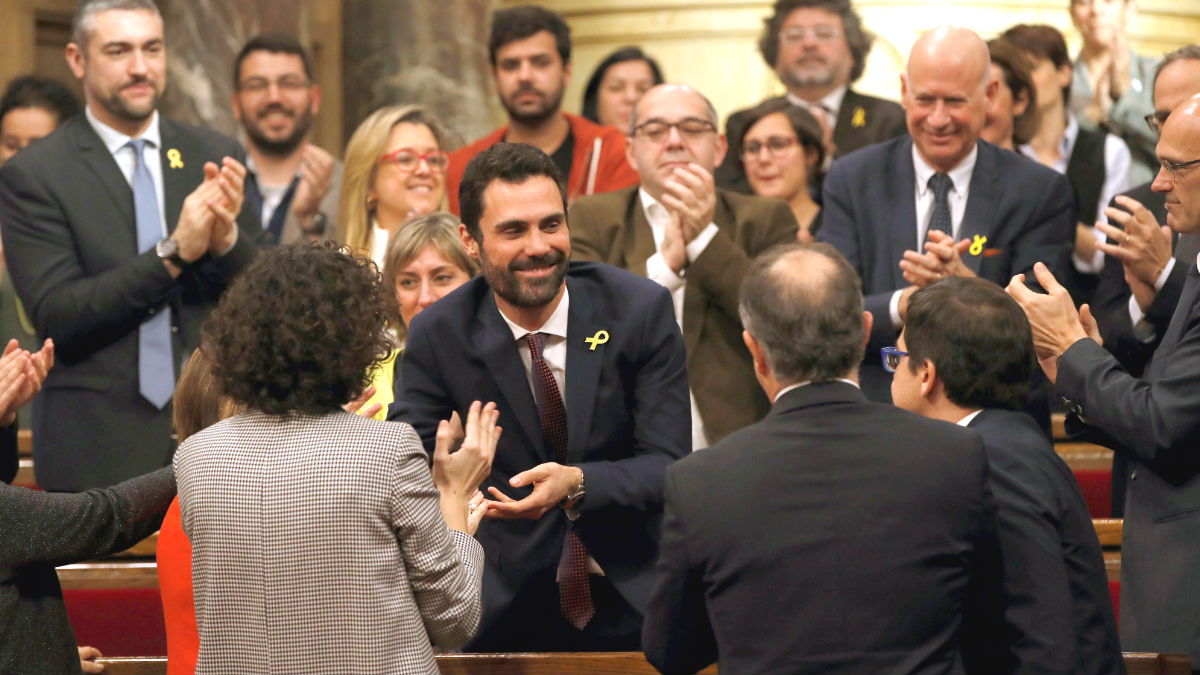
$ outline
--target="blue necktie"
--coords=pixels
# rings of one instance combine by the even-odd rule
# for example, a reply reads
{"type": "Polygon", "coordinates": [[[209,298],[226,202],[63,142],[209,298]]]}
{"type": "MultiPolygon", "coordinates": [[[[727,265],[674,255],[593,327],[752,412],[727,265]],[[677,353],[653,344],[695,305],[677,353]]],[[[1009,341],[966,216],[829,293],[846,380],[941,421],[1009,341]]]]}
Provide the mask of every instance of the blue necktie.
{"type": "MultiPolygon", "coordinates": [[[[953,183],[946,173],[936,173],[928,180],[928,186],[935,194],[934,209],[926,233],[925,240],[928,241],[930,231],[938,230],[948,235],[953,236],[951,213],[948,201],[948,193],[953,187],[953,183]]],[[[925,253],[922,245],[920,252],[925,253]]]]}
{"type": "MultiPolygon", "coordinates": [[[[175,377],[173,367],[170,310],[167,306],[154,311],[139,327],[138,363],[139,375],[139,392],[156,408],[163,409],[173,396],[175,377]]],[[[143,151],[147,143],[147,139],[133,139],[127,143],[135,154],[135,167],[132,184],[134,200],[138,250],[140,254],[154,249],[163,232],[154,182],[144,161],[143,151]]]]}

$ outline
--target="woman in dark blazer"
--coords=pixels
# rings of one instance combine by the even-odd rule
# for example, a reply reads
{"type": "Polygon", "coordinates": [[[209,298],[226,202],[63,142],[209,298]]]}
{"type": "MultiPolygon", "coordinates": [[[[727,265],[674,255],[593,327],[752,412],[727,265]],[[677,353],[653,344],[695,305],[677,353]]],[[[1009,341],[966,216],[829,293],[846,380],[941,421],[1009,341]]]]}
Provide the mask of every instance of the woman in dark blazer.
{"type": "Polygon", "coordinates": [[[358,396],[367,384],[367,371],[392,350],[379,274],[368,261],[331,247],[288,245],[264,252],[230,287],[204,327],[202,344],[213,360],[212,372],[222,392],[247,409],[186,439],[176,456],[183,528],[192,544],[192,575],[200,643],[196,672],[437,672],[430,643],[453,649],[473,635],[479,619],[482,550],[471,534],[487,506],[470,507],[480,482],[488,475],[498,433],[495,406],[471,406],[461,449],[451,454],[457,422],[441,424],[431,477],[426,453],[410,425],[368,419],[342,411],[341,404],[358,396]]]}

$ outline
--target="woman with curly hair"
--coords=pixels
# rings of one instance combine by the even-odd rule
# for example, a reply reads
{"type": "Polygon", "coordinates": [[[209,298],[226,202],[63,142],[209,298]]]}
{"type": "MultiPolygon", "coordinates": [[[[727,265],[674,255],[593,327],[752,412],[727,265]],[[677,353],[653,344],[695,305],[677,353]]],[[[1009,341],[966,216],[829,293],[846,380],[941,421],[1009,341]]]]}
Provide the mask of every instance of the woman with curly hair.
{"type": "Polygon", "coordinates": [[[439,426],[432,476],[421,441],[409,425],[363,418],[340,409],[367,386],[367,371],[392,349],[380,276],[369,261],[335,248],[294,244],[264,251],[230,286],[201,332],[218,388],[246,410],[187,438],[175,456],[183,528],[192,544],[192,575],[200,643],[196,672],[437,672],[431,644],[453,649],[471,637],[479,621],[482,550],[472,535],[487,507],[477,489],[489,472],[499,431],[494,404],[470,406],[464,437],[456,418],[439,426]],[[462,437],[461,450],[449,450],[462,437]]]}
{"type": "Polygon", "coordinates": [[[414,316],[479,273],[478,263],[468,255],[458,235],[460,220],[448,212],[440,211],[412,218],[390,237],[383,261],[383,287],[390,306],[389,324],[393,329],[400,346],[373,370],[370,379],[373,393],[363,405],[363,410],[379,419],[385,419],[388,405],[394,401],[404,341],[408,326],[414,316]],[[378,404],[379,409],[372,412],[373,404],[378,404]]]}
{"type": "Polygon", "coordinates": [[[448,155],[442,151],[443,135],[438,121],[420,105],[386,106],[369,115],[356,129],[346,147],[339,201],[338,239],[358,254],[368,255],[381,268],[388,238],[410,217],[435,211],[445,205],[445,171],[448,165],[448,155]]]}

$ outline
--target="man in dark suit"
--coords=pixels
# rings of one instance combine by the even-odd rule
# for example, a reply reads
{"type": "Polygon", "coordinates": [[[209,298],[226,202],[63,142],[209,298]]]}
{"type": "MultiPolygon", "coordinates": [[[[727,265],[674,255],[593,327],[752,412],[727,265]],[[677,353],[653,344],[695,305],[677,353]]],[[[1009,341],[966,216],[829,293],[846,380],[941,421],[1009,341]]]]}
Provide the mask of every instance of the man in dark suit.
{"type": "Polygon", "coordinates": [[[161,16],[151,0],[129,0],[120,6],[82,3],[67,52],[67,63],[83,84],[87,112],[66,122],[57,131],[0,167],[0,215],[7,262],[18,294],[42,337],[54,338],[60,360],[34,404],[35,470],[40,487],[64,492],[108,485],[168,464],[174,450],[169,403],[179,365],[195,346],[199,325],[230,277],[251,258],[259,228],[253,217],[236,224],[245,169],[236,159],[242,151],[231,139],[158,116],[155,107],[165,84],[165,51],[161,16]]]}
{"type": "MultiPolygon", "coordinates": [[[[1034,330],[1034,346],[1046,374],[1055,384],[1055,392],[1068,401],[1067,432],[1084,440],[1100,443],[1126,456],[1129,463],[1122,548],[1120,628],[1123,649],[1137,651],[1187,651],[1196,663],[1200,658],[1200,587],[1193,581],[1200,566],[1199,521],[1194,517],[1200,504],[1200,391],[1195,384],[1200,375],[1200,270],[1192,260],[1175,312],[1142,378],[1133,377],[1098,343],[1100,336],[1091,315],[1077,313],[1066,292],[1042,264],[1034,268],[1045,294],[1031,292],[1018,276],[1013,278],[1008,290],[1024,309],[1034,330]]],[[[1157,150],[1162,166],[1152,188],[1165,196],[1168,227],[1180,234],[1200,231],[1200,106],[1199,94],[1173,110],[1163,126],[1157,150]]]]}
{"type": "Polygon", "coordinates": [[[1109,674],[1124,670],[1101,547],[1083,497],[1071,471],[1032,418],[1020,410],[1029,387],[1033,349],[1030,327],[1020,307],[999,287],[983,280],[949,277],[912,294],[905,325],[894,355],[893,399],[897,407],[977,430],[982,438],[990,469],[988,483],[997,507],[997,529],[1004,559],[1007,619],[1026,639],[1014,644],[1011,661],[995,663],[992,672],[1109,674]]]}
{"type": "MultiPolygon", "coordinates": [[[[894,102],[861,94],[848,87],[862,75],[873,40],[849,0],[776,0],[772,16],[766,18],[758,46],[764,60],[788,89],[788,94],[780,98],[807,109],[825,130],[826,158],[836,158],[862,148],[906,133],[903,109],[894,102]]],[[[746,179],[739,142],[745,130],[745,118],[750,108],[732,113],[726,124],[726,135],[734,144],[716,173],[717,183],[722,187],[749,194],[751,190],[746,179]]]]}
{"type": "Polygon", "coordinates": [[[837,247],[861,275],[868,310],[877,316],[862,371],[863,389],[871,400],[890,401],[890,379],[879,365],[878,349],[894,344],[904,318],[908,296],[917,288],[944,276],[976,276],[1001,284],[1041,260],[1058,270],[1068,264],[1074,238],[1074,203],[1065,176],[978,139],[998,82],[990,79],[988,46],[969,29],[943,27],[924,34],[913,47],[901,86],[911,138],[897,138],[837,161],[824,183],[823,226],[816,237],[837,247]]]}
{"type": "Polygon", "coordinates": [[[740,308],[755,371],[774,408],[762,421],[676,463],[668,470],[661,554],[642,641],[648,660],[664,673],[693,672],[718,659],[723,673],[875,672],[962,672],[964,667],[984,670],[1012,639],[1002,623],[1001,567],[983,449],[977,433],[866,400],[856,385],[857,368],[871,323],[854,270],[827,244],[776,249],[756,259],[742,283],[740,308]]]}
{"type": "Polygon", "coordinates": [[[760,419],[770,406],[754,379],[751,361],[741,339],[742,326],[737,315],[737,289],[751,258],[776,244],[794,242],[798,226],[790,208],[784,201],[744,195],[714,187],[712,170],[725,152],[725,138],[717,133],[715,112],[705,96],[688,86],[665,84],[647,91],[632,110],[633,132],[626,153],[639,174],[641,186],[583,198],[573,203],[570,212],[573,256],[579,260],[597,260],[649,277],[670,291],[686,343],[692,400],[692,450],[698,450],[760,419]]]}
{"type": "MultiPolygon", "coordinates": [[[[1174,312],[1189,269],[1200,251],[1200,234],[1171,235],[1170,241],[1163,236],[1162,225],[1166,220],[1165,198],[1147,183],[1132,190],[1114,201],[1107,212],[1110,225],[1102,223],[1096,225],[1109,239],[1097,245],[1106,253],[1105,263],[1090,309],[1098,324],[1104,347],[1116,357],[1131,375],[1140,377],[1166,329],[1174,312]],[[1133,294],[1127,275],[1139,292],[1133,294]]],[[[1166,119],[1172,109],[1200,90],[1200,45],[1187,45],[1163,57],[1157,68],[1154,81],[1155,125],[1166,119]]],[[[1112,517],[1124,517],[1124,492],[1128,468],[1124,455],[1115,454],[1113,458],[1112,485],[1112,517]]]]}
{"type": "Polygon", "coordinates": [[[439,421],[479,400],[496,401],[503,430],[489,480],[488,518],[476,532],[486,555],[481,626],[468,651],[637,650],[658,544],[663,476],[668,465],[688,452],[690,422],[683,339],[674,321],[670,295],[653,282],[603,264],[569,262],[571,245],[566,216],[566,189],[554,162],[537,148],[522,144],[496,144],[470,161],[461,184],[462,238],[469,253],[479,259],[484,273],[420,313],[412,322],[402,363],[398,393],[388,418],[411,423],[432,453],[439,421]]]}

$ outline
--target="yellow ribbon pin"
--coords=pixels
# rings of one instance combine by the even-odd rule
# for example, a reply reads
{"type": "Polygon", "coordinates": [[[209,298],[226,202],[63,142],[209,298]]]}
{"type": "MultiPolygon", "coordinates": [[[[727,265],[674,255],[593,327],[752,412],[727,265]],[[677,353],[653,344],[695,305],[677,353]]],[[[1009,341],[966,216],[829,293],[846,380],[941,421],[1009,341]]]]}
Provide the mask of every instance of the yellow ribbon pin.
{"type": "Polygon", "coordinates": [[[609,334],[604,330],[598,330],[593,337],[585,338],[585,342],[589,344],[589,350],[594,351],[598,345],[605,344],[609,339],[609,334]]]}
{"type": "Polygon", "coordinates": [[[178,149],[172,148],[167,151],[167,156],[169,163],[169,168],[174,169],[179,169],[184,168],[184,164],[181,158],[181,154],[178,149]]]}
{"type": "Polygon", "coordinates": [[[865,110],[861,107],[857,107],[853,114],[851,125],[854,128],[860,128],[865,127],[866,123],[865,118],[865,110]]]}
{"type": "Polygon", "coordinates": [[[987,237],[982,235],[974,235],[973,241],[969,248],[969,253],[974,256],[982,255],[984,248],[983,248],[987,241],[987,237]]]}

